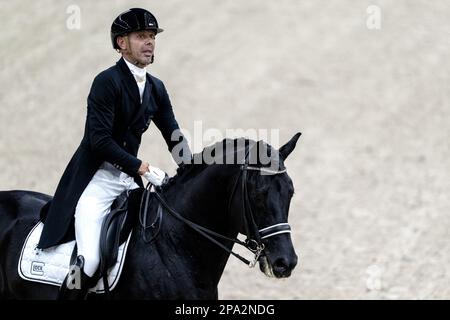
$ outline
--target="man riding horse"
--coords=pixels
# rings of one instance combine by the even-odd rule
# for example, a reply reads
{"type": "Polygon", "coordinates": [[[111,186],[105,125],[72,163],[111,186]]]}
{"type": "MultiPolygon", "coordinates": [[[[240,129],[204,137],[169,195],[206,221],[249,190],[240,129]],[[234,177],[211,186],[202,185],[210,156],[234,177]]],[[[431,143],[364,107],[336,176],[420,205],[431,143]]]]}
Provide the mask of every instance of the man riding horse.
{"type": "Polygon", "coordinates": [[[77,256],[70,269],[78,270],[78,288],[72,288],[67,276],[60,289],[60,299],[84,299],[90,286],[94,285],[92,278],[98,267],[100,259],[99,244],[101,225],[110,210],[111,205],[118,195],[127,190],[143,187],[141,176],[145,174],[153,184],[159,185],[165,176],[164,172],[137,158],[142,136],[153,120],[165,139],[170,152],[177,144],[182,143],[179,154],[172,155],[178,165],[191,160],[191,153],[184,137],[181,133],[174,134],[179,139],[172,139],[174,132],[179,129],[164,83],[146,72],[146,67],[154,61],[155,39],[156,35],[163,31],[152,13],[141,8],[132,8],[120,14],[114,21],[111,27],[111,39],[113,48],[122,55],[121,59],[113,66],[97,75],[94,80],[88,97],[87,116],[84,135],[80,144],[64,172],[56,190],[54,197],[42,210],[41,215],[45,223],[38,248],[45,249],[61,243],[75,232],[77,247],[77,256]]]}

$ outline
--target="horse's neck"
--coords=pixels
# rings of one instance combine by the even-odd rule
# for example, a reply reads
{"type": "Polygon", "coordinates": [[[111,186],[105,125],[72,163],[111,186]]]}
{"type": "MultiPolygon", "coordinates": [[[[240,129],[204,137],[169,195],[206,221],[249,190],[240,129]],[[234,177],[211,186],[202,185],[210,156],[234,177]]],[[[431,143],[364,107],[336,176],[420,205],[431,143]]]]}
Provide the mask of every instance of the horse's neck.
{"type": "MultiPolygon", "coordinates": [[[[217,168],[210,168],[208,172],[202,172],[179,188],[173,188],[167,192],[168,203],[184,217],[204,227],[228,237],[236,237],[239,230],[238,221],[228,211],[228,203],[230,195],[230,186],[235,176],[236,171],[217,168]]],[[[165,228],[171,229],[169,239],[165,240],[176,246],[175,251],[185,256],[186,262],[196,266],[191,266],[196,276],[205,277],[197,271],[204,270],[212,278],[209,280],[217,284],[221,276],[228,258],[229,253],[199,234],[177,219],[170,217],[171,222],[166,222],[165,228]]],[[[231,250],[233,242],[217,239],[231,250]]]]}
{"type": "Polygon", "coordinates": [[[236,235],[238,231],[238,227],[236,224],[235,218],[228,210],[228,203],[230,199],[230,186],[236,178],[237,171],[230,167],[222,166],[208,167],[198,174],[192,179],[181,185],[178,188],[174,186],[167,193],[168,202],[176,207],[176,209],[182,216],[216,232],[227,233],[236,235]]]}

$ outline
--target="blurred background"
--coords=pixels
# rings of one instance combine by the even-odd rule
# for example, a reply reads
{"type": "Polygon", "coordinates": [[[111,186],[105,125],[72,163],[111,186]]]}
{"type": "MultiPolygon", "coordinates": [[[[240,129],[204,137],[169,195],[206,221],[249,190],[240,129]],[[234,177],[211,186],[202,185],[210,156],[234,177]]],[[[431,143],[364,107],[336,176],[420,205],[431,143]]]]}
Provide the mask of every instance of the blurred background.
{"type": "MultiPolygon", "coordinates": [[[[299,264],[289,279],[269,279],[256,269],[250,269],[231,256],[219,286],[219,297],[223,299],[450,299],[450,293],[450,143],[450,17],[450,3],[445,0],[352,1],[298,0],[261,1],[177,0],[155,1],[62,1],[0,0],[0,16],[3,44],[0,48],[0,190],[24,189],[53,194],[60,177],[82,137],[86,112],[86,100],[93,77],[119,60],[119,56],[111,47],[109,32],[112,21],[121,12],[131,7],[143,7],[154,13],[165,32],[157,36],[155,63],[146,69],[165,82],[180,126],[192,132],[196,121],[202,121],[203,129],[215,128],[224,133],[229,128],[280,130],[279,147],[300,130],[303,134],[286,164],[296,190],[291,207],[289,221],[293,228],[292,238],[299,257],[299,264]]],[[[139,156],[173,175],[176,167],[157,128],[153,124],[145,134],[139,156]]],[[[205,146],[215,141],[203,141],[205,146]]]]}

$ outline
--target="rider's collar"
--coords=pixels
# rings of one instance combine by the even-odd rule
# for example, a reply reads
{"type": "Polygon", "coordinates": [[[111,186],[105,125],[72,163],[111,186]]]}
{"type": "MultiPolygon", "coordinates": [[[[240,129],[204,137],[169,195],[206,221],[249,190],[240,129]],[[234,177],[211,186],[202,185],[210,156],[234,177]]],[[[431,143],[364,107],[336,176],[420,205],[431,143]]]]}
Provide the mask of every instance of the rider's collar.
{"type": "Polygon", "coordinates": [[[146,73],[146,68],[140,68],[131,63],[124,58],[124,60],[131,72],[136,78],[140,78],[145,79],[146,73]]]}

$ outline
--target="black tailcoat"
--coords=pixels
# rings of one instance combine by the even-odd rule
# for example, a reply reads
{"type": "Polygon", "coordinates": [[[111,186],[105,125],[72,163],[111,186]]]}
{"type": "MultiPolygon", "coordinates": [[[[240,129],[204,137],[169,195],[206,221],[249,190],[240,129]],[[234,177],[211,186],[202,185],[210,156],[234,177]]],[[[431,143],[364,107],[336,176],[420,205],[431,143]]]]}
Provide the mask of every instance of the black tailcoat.
{"type": "Polygon", "coordinates": [[[172,132],[179,127],[175,118],[169,98],[163,82],[147,73],[146,84],[141,105],[138,85],[122,57],[115,65],[97,75],[93,82],[87,101],[87,117],[83,139],[64,172],[52,200],[42,209],[41,216],[45,221],[44,228],[39,243],[38,248],[47,248],[61,243],[68,235],[73,234],[75,208],[82,193],[101,164],[106,161],[112,164],[118,169],[133,177],[138,185],[143,186],[142,180],[137,172],[141,163],[137,156],[142,134],[146,131],[152,119],[161,132],[168,146],[170,152],[179,141],[186,142],[182,137],[177,141],[171,141],[172,132]]]}

